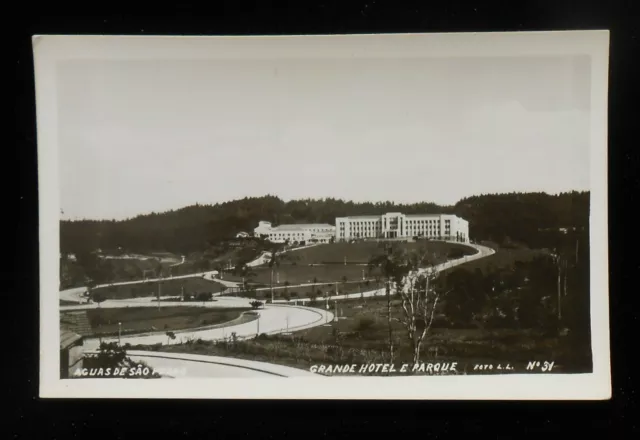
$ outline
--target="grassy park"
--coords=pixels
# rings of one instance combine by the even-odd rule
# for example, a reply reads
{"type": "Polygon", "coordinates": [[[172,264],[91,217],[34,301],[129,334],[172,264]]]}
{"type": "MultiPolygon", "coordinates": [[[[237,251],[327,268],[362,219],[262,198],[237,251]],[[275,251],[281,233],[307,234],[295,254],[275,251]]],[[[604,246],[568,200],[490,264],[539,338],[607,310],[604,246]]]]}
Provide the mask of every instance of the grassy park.
{"type": "MultiPolygon", "coordinates": [[[[120,321],[121,325],[121,334],[129,334],[159,331],[175,331],[203,327],[211,327],[232,321],[236,324],[256,319],[249,314],[242,314],[248,312],[250,308],[230,308],[218,309],[198,307],[178,306],[158,308],[152,307],[100,308],[85,310],[91,333],[95,335],[118,335],[120,321]]],[[[61,321],[65,323],[74,324],[70,314],[77,314],[77,312],[61,312],[61,321]]]]}
{"type": "Polygon", "coordinates": [[[173,279],[166,279],[160,283],[153,281],[141,283],[120,285],[115,285],[96,288],[92,290],[93,295],[99,295],[106,299],[124,299],[142,297],[157,296],[159,290],[161,296],[180,296],[184,288],[185,294],[195,294],[203,292],[207,292],[216,293],[221,291],[223,287],[220,283],[200,277],[189,277],[191,278],[173,279]]]}
{"type": "MultiPolygon", "coordinates": [[[[280,264],[274,268],[274,287],[292,286],[313,283],[322,284],[347,282],[351,291],[357,291],[358,287],[354,282],[367,280],[373,281],[381,272],[375,269],[371,270],[367,266],[372,256],[382,254],[385,248],[386,243],[380,242],[358,242],[356,243],[334,243],[315,246],[283,254],[280,264]]],[[[476,254],[476,249],[460,244],[432,241],[406,242],[393,243],[395,247],[411,252],[415,251],[426,254],[433,263],[441,263],[460,256],[476,254]]],[[[251,268],[251,274],[247,279],[255,287],[271,286],[271,269],[267,265],[251,268]]],[[[225,272],[224,279],[230,281],[241,282],[243,278],[239,275],[225,272]]]]}
{"type": "MultiPolygon", "coordinates": [[[[372,256],[384,252],[385,246],[390,242],[362,241],[364,242],[346,243],[341,243],[324,244],[292,252],[290,256],[294,257],[299,265],[322,264],[367,264],[372,256]]],[[[420,252],[425,251],[435,256],[436,259],[443,259],[454,249],[462,252],[466,255],[476,254],[476,250],[468,246],[454,243],[435,241],[420,240],[412,242],[395,242],[394,246],[405,250],[409,252],[415,251],[420,252]]]]}

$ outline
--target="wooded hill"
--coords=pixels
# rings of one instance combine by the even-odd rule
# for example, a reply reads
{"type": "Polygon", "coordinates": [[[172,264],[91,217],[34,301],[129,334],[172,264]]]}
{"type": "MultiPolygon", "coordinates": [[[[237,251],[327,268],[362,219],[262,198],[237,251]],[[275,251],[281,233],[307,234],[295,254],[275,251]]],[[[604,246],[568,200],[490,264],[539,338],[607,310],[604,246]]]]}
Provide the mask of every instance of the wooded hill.
{"type": "Polygon", "coordinates": [[[462,199],[453,206],[440,206],[433,203],[399,204],[390,202],[358,203],[333,198],[297,200],[286,202],[274,196],[255,197],[209,205],[196,205],[161,213],[152,213],[121,221],[99,220],[61,221],[61,253],[86,253],[96,249],[111,250],[120,247],[129,252],[153,252],[163,251],[185,254],[202,251],[234,236],[241,231],[252,232],[260,220],[270,221],[275,224],[294,223],[334,223],[337,216],[366,215],[400,212],[407,214],[432,213],[452,213],[470,221],[470,239],[478,241],[486,240],[498,243],[521,243],[530,247],[540,247],[550,245],[544,231],[556,231],[560,228],[587,228],[589,220],[589,192],[571,192],[554,195],[543,193],[516,193],[479,195],[462,199]]]}

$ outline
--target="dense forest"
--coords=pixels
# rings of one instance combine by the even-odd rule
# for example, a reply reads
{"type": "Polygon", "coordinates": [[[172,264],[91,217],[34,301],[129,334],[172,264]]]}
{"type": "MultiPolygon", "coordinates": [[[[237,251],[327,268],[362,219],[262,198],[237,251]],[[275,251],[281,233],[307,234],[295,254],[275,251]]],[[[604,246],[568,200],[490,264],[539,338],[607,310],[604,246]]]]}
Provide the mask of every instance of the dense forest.
{"type": "Polygon", "coordinates": [[[502,244],[515,244],[533,247],[544,247],[550,245],[545,240],[544,231],[562,228],[585,228],[589,221],[589,192],[571,192],[554,195],[543,193],[516,193],[480,195],[462,199],[453,206],[440,206],[433,203],[399,204],[390,202],[358,203],[331,198],[284,201],[274,196],[255,197],[209,205],[196,205],[162,213],[152,213],[121,221],[99,220],[61,221],[61,253],[86,253],[97,249],[110,250],[121,248],[128,252],[173,252],[179,254],[203,252],[242,231],[251,232],[260,220],[270,221],[275,224],[294,223],[334,223],[336,217],[352,215],[371,215],[395,211],[407,214],[428,213],[452,213],[470,221],[470,239],[478,241],[487,240],[502,244]]]}

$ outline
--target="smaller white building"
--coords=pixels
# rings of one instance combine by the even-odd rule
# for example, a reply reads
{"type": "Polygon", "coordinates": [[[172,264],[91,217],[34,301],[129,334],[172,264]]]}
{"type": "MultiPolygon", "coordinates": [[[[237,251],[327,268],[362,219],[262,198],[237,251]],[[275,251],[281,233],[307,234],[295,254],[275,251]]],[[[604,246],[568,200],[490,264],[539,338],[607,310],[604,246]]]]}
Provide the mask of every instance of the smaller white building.
{"type": "Polygon", "coordinates": [[[283,243],[288,241],[290,243],[328,243],[334,239],[335,235],[335,226],[328,224],[286,224],[274,226],[269,221],[260,221],[258,226],[254,230],[254,235],[265,238],[270,241],[276,243],[283,243]]]}

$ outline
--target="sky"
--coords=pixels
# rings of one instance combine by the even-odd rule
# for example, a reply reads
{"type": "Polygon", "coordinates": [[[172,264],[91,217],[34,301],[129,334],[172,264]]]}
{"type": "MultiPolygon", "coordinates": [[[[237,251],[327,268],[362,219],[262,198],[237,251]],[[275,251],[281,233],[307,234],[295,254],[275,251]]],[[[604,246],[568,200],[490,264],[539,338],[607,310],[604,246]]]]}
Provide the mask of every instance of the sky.
{"type": "Polygon", "coordinates": [[[58,63],[57,76],[61,206],[63,219],[123,219],[147,213],[271,194],[285,199],[333,197],[357,201],[433,202],[449,206],[470,195],[518,191],[544,191],[550,193],[589,189],[590,113],[590,64],[587,56],[559,56],[555,57],[399,58],[148,60],[66,60],[58,63]]]}

